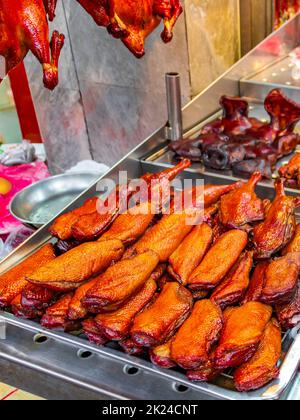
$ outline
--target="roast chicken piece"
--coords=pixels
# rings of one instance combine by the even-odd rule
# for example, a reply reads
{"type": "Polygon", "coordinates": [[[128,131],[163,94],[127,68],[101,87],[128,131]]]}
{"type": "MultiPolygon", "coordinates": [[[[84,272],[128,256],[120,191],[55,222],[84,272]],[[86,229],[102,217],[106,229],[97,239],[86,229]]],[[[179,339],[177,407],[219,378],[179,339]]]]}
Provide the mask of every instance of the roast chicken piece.
{"type": "Polygon", "coordinates": [[[81,245],[62,255],[51,262],[42,266],[37,270],[26,276],[27,280],[31,283],[58,291],[64,292],[76,289],[84,282],[104,271],[114,262],[118,261],[122,256],[124,252],[123,244],[117,240],[87,243],[81,245]]]}
{"type": "Polygon", "coordinates": [[[93,318],[89,318],[89,319],[82,321],[83,332],[91,343],[101,346],[107,343],[109,341],[108,340],[98,329],[93,318]]]}
{"type": "Polygon", "coordinates": [[[116,310],[122,307],[128,300],[142,289],[159,263],[159,257],[154,251],[147,251],[129,259],[125,259],[112,266],[103,274],[98,277],[96,283],[88,292],[83,300],[83,304],[89,312],[97,314],[103,312],[108,312],[116,310]]]}
{"type": "Polygon", "coordinates": [[[285,255],[289,253],[295,253],[300,252],[300,225],[299,223],[296,227],[295,233],[293,238],[289,244],[283,249],[282,254],[283,255],[285,255]]]}
{"type": "Polygon", "coordinates": [[[40,318],[43,314],[43,310],[37,310],[33,308],[27,308],[23,306],[21,301],[22,297],[20,293],[17,297],[15,297],[11,303],[11,310],[12,312],[16,317],[28,319],[35,319],[40,318]]]}
{"type": "Polygon", "coordinates": [[[256,196],[255,187],[262,178],[261,174],[257,171],[247,183],[243,183],[241,187],[222,197],[220,207],[220,220],[222,224],[229,228],[247,228],[247,225],[264,219],[264,208],[263,201],[256,196]]]}
{"type": "Polygon", "coordinates": [[[95,318],[95,322],[99,330],[109,339],[113,341],[121,341],[128,336],[133,321],[136,315],[142,311],[145,307],[152,300],[157,289],[156,283],[151,277],[145,284],[139,293],[131,299],[122,307],[118,310],[114,312],[99,315],[95,318]]]}
{"type": "Polygon", "coordinates": [[[288,186],[294,185],[290,182],[294,180],[296,188],[300,188],[300,153],[296,153],[288,163],[280,168],[279,171],[279,175],[285,179],[288,186]]]}
{"type": "Polygon", "coordinates": [[[172,337],[177,329],[181,326],[190,314],[192,309],[193,301],[192,296],[189,291],[177,283],[167,283],[164,287],[161,293],[151,306],[135,318],[131,331],[131,336],[133,340],[138,346],[142,346],[147,348],[151,347],[155,347],[164,343],[172,337]]]}
{"type": "Polygon", "coordinates": [[[219,345],[216,349],[214,363],[217,369],[223,369],[237,367],[248,361],[256,352],[261,341],[267,325],[271,319],[272,311],[271,307],[258,302],[250,302],[239,308],[228,308],[225,312],[225,325],[221,337],[219,345]]]}
{"type": "Polygon", "coordinates": [[[237,261],[248,243],[248,236],[246,232],[239,230],[231,230],[220,237],[206,255],[199,266],[193,273],[189,279],[188,285],[191,290],[202,290],[207,291],[215,288],[228,273],[237,261]]]}
{"type": "Polygon", "coordinates": [[[215,368],[213,361],[214,359],[214,352],[212,352],[209,357],[209,361],[198,369],[196,370],[191,370],[187,372],[187,377],[190,381],[195,382],[210,382],[214,380],[222,371],[215,368]]]}
{"type": "Polygon", "coordinates": [[[300,253],[292,253],[294,254],[289,254],[274,261],[270,264],[266,270],[264,284],[260,300],[266,304],[275,305],[284,304],[290,302],[296,292],[298,280],[300,272],[300,253]]]}
{"type": "Polygon", "coordinates": [[[300,198],[289,197],[285,195],[283,180],[277,179],[275,183],[276,197],[271,206],[268,208],[264,222],[255,227],[253,231],[254,234],[253,241],[255,248],[255,257],[259,259],[269,258],[287,245],[293,237],[296,227],[295,210],[300,204],[300,198]]]}
{"type": "Polygon", "coordinates": [[[62,329],[66,332],[69,332],[79,330],[81,326],[81,323],[77,321],[72,321],[68,319],[68,309],[74,293],[69,293],[64,295],[53,305],[47,309],[41,320],[41,326],[50,329],[62,329]]]}
{"type": "Polygon", "coordinates": [[[52,244],[48,244],[14,268],[10,270],[1,276],[0,277],[0,307],[4,308],[9,306],[13,299],[19,295],[27,284],[26,276],[28,276],[48,262],[50,262],[56,258],[52,244]]]}
{"type": "MultiPolygon", "coordinates": [[[[140,204],[147,202],[154,196],[154,200],[157,205],[157,199],[161,200],[165,190],[169,190],[171,181],[180,173],[191,165],[190,160],[183,160],[176,166],[156,174],[147,174],[140,178],[148,184],[145,193],[145,197],[140,191],[140,185],[134,186],[130,186],[124,185],[117,187],[116,191],[112,191],[109,197],[102,203],[98,202],[96,212],[89,214],[82,215],[72,226],[72,234],[75,239],[83,241],[92,240],[99,237],[114,222],[118,215],[127,211],[129,202],[135,194],[139,194],[140,204]]],[[[122,231],[124,230],[124,226],[122,226],[122,231]]]]}
{"type": "Polygon", "coordinates": [[[174,253],[170,256],[169,261],[168,272],[173,278],[182,284],[186,285],[190,276],[200,263],[211,245],[213,238],[213,232],[210,226],[204,223],[202,225],[196,226],[188,236],[184,240],[174,253]]]}
{"type": "Polygon", "coordinates": [[[293,298],[288,304],[279,306],[276,309],[278,318],[282,327],[286,330],[291,329],[299,325],[300,323],[300,287],[299,284],[296,292],[293,298]]]}
{"type": "Polygon", "coordinates": [[[254,356],[250,360],[235,371],[234,378],[236,388],[241,392],[247,392],[258,389],[262,387],[278,377],[279,371],[277,365],[281,357],[282,350],[281,337],[281,330],[276,319],[272,319],[267,326],[257,351],[254,356]]]}
{"type": "Polygon", "coordinates": [[[176,363],[172,360],[171,355],[171,346],[174,339],[174,337],[173,336],[170,340],[163,344],[153,348],[154,349],[150,349],[150,358],[152,363],[157,366],[166,369],[170,369],[174,367],[176,367],[176,363]]]}
{"type": "Polygon", "coordinates": [[[182,7],[179,0],[133,0],[126,2],[119,0],[77,0],[93,18],[98,25],[106,27],[109,33],[116,38],[121,39],[126,46],[137,58],[141,58],[145,53],[145,40],[159,25],[162,18],[164,21],[164,29],[162,33],[162,40],[166,43],[171,42],[173,35],[173,28],[178,18],[182,12],[182,7]]]}
{"type": "Polygon", "coordinates": [[[269,265],[269,261],[260,261],[255,268],[255,269],[251,278],[249,287],[244,299],[242,303],[244,304],[252,301],[256,301],[259,302],[261,298],[263,289],[265,284],[265,277],[266,271],[269,265]]]}
{"type": "Polygon", "coordinates": [[[89,290],[95,285],[98,280],[97,278],[94,278],[81,286],[75,291],[69,306],[68,314],[68,318],[73,321],[83,319],[87,317],[88,313],[88,311],[84,306],[82,302],[89,290]]]}
{"type": "Polygon", "coordinates": [[[94,197],[94,198],[87,200],[83,206],[75,210],[58,217],[50,228],[50,232],[53,236],[58,238],[63,241],[69,240],[72,236],[72,226],[78,221],[81,216],[95,213],[97,210],[97,202],[99,199],[98,197],[94,197]]]}
{"type": "MultiPolygon", "coordinates": [[[[29,51],[33,53],[43,66],[44,78],[44,85],[49,89],[53,90],[58,85],[58,63],[61,50],[64,44],[64,36],[54,30],[51,41],[49,43],[49,29],[47,19],[46,11],[42,0],[0,0],[0,13],[1,17],[0,24],[0,31],[1,35],[0,46],[0,55],[4,56],[6,63],[6,73],[8,73],[19,64],[21,63],[29,51]]],[[[50,17],[53,10],[53,8],[49,9],[50,17]]]]}
{"type": "Polygon", "coordinates": [[[213,346],[219,339],[223,326],[223,317],[220,308],[213,302],[209,300],[202,300],[195,304],[192,314],[179,330],[174,340],[171,345],[171,358],[181,367],[186,370],[195,370],[206,365],[209,361],[209,354],[213,346]]]}
{"type": "Polygon", "coordinates": [[[24,308],[35,310],[42,310],[47,308],[55,299],[57,295],[55,291],[33,284],[27,283],[27,285],[23,288],[22,292],[21,301],[24,308]]]}
{"type": "Polygon", "coordinates": [[[240,302],[245,295],[249,285],[250,280],[249,278],[250,274],[253,264],[253,252],[246,252],[244,256],[240,260],[233,269],[223,282],[216,288],[211,297],[214,302],[224,310],[226,307],[231,306],[235,304],[240,302]]]}

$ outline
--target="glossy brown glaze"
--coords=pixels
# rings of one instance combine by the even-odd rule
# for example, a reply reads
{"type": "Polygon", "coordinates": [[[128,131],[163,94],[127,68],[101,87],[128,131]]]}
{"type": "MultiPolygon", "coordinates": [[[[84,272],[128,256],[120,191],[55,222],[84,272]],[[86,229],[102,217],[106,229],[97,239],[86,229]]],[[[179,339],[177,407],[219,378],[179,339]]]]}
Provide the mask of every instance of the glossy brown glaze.
{"type": "Polygon", "coordinates": [[[84,306],[82,302],[89,290],[96,284],[97,280],[97,278],[96,278],[89,281],[78,288],[76,290],[69,305],[68,314],[68,318],[71,320],[78,320],[83,319],[88,315],[88,311],[84,306]]]}
{"type": "Polygon", "coordinates": [[[90,342],[99,346],[106,344],[108,340],[98,329],[93,318],[89,318],[89,319],[83,321],[82,323],[83,331],[86,336],[90,342]]]}
{"type": "Polygon", "coordinates": [[[260,300],[265,282],[265,274],[267,269],[269,265],[269,261],[261,261],[256,266],[250,281],[249,287],[247,292],[243,300],[243,304],[247,303],[251,301],[260,301],[260,300]]]}
{"type": "Polygon", "coordinates": [[[276,307],[277,316],[283,329],[286,330],[293,328],[299,325],[300,323],[300,286],[298,283],[298,287],[296,292],[294,296],[288,304],[279,306],[276,307]]]}
{"type": "Polygon", "coordinates": [[[80,329],[81,323],[76,321],[72,321],[68,319],[68,311],[69,305],[72,299],[73,295],[72,293],[68,293],[59,298],[57,302],[53,305],[47,309],[41,320],[41,325],[46,328],[51,329],[62,329],[66,332],[75,331],[80,329]]]}
{"type": "Polygon", "coordinates": [[[149,355],[152,363],[157,366],[166,369],[170,369],[174,367],[176,367],[176,363],[172,360],[171,355],[171,345],[174,338],[173,336],[170,340],[163,344],[153,348],[154,349],[150,349],[149,355]]]}

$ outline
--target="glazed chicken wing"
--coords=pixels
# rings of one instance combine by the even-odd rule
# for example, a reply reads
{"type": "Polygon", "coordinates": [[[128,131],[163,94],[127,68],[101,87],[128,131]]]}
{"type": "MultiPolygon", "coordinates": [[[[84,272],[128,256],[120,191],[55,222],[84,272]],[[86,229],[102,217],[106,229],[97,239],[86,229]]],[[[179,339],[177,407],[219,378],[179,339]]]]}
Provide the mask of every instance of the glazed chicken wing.
{"type": "Polygon", "coordinates": [[[240,302],[244,296],[248,288],[250,280],[249,278],[250,274],[253,264],[253,252],[246,252],[245,254],[236,265],[224,281],[216,288],[211,297],[212,300],[224,310],[227,307],[235,304],[240,302]]]}
{"type": "Polygon", "coordinates": [[[289,303],[285,305],[277,306],[276,310],[277,312],[277,316],[279,320],[282,327],[286,330],[291,329],[299,325],[300,323],[300,287],[299,284],[296,292],[293,298],[289,303]]]}
{"type": "Polygon", "coordinates": [[[69,306],[68,313],[68,318],[73,321],[83,319],[88,315],[88,311],[84,306],[82,302],[89,290],[95,285],[98,280],[97,278],[94,278],[81,286],[75,291],[69,306]]]}
{"type": "Polygon", "coordinates": [[[255,354],[262,339],[266,327],[272,316],[272,308],[259,302],[250,302],[239,308],[228,308],[225,312],[225,325],[221,337],[219,345],[216,349],[214,363],[217,369],[224,369],[233,367],[237,367],[248,361],[255,354]]]}
{"type": "Polygon", "coordinates": [[[176,363],[172,360],[171,355],[171,346],[174,339],[174,337],[173,336],[170,340],[163,344],[153,348],[154,349],[150,349],[150,358],[152,363],[157,366],[166,369],[170,369],[174,367],[176,367],[176,363]]]}
{"type": "Polygon", "coordinates": [[[88,243],[83,244],[62,255],[51,262],[42,266],[31,274],[27,276],[27,280],[31,283],[49,288],[53,290],[62,291],[69,291],[77,288],[84,282],[91,278],[104,271],[110,266],[112,262],[118,261],[122,256],[124,252],[123,244],[117,240],[88,243]]]}
{"type": "Polygon", "coordinates": [[[4,274],[0,276],[0,307],[4,308],[9,306],[13,299],[19,295],[27,284],[26,277],[31,275],[33,272],[41,267],[45,264],[55,259],[55,255],[53,245],[49,244],[40,249],[40,250],[12,269],[4,274]]]}
{"type": "Polygon", "coordinates": [[[292,253],[280,258],[272,262],[268,267],[265,274],[265,279],[261,297],[260,300],[266,304],[277,305],[287,303],[292,299],[296,291],[300,270],[300,253],[292,253]]]}
{"type": "Polygon", "coordinates": [[[157,289],[156,283],[151,277],[145,284],[139,293],[131,299],[122,307],[118,310],[114,312],[98,315],[95,319],[95,323],[100,331],[111,340],[116,341],[120,341],[124,339],[128,336],[132,323],[136,315],[143,310],[148,303],[152,300],[157,289]]]}
{"type": "Polygon", "coordinates": [[[179,246],[169,259],[169,263],[168,270],[169,274],[182,284],[186,285],[190,276],[200,263],[211,245],[213,237],[213,232],[209,225],[205,224],[205,223],[195,227],[179,246]]]}
{"type": "Polygon", "coordinates": [[[98,281],[88,292],[83,300],[83,304],[90,312],[98,314],[102,312],[107,312],[117,310],[133,296],[142,289],[159,263],[159,258],[157,254],[152,251],[147,251],[132,258],[123,260],[109,268],[105,273],[98,277],[98,281]]]}
{"type": "Polygon", "coordinates": [[[195,370],[205,365],[209,362],[209,354],[212,347],[218,340],[223,326],[223,318],[221,310],[215,303],[210,300],[203,300],[196,303],[191,315],[178,331],[174,340],[171,345],[171,358],[181,367],[186,370],[195,370]]]}
{"type": "Polygon", "coordinates": [[[131,336],[133,340],[137,345],[145,347],[155,347],[162,344],[170,339],[174,333],[184,322],[190,314],[192,308],[193,302],[192,296],[189,291],[177,283],[167,283],[164,287],[161,293],[155,301],[150,307],[135,318],[131,331],[131,336]]]}
{"type": "Polygon", "coordinates": [[[219,238],[214,245],[208,252],[199,266],[193,273],[189,279],[188,284],[190,289],[195,290],[210,290],[215,288],[222,280],[234,265],[247,245],[248,239],[248,235],[244,231],[238,230],[233,230],[226,233],[219,238]]]}
{"type": "Polygon", "coordinates": [[[261,259],[269,258],[287,245],[294,235],[296,226],[295,210],[300,204],[300,199],[298,198],[290,197],[285,195],[284,188],[282,180],[278,179],[275,184],[276,193],[276,197],[274,201],[267,211],[265,221],[254,228],[254,234],[253,241],[255,248],[255,257],[261,259]]]}
{"type": "Polygon", "coordinates": [[[89,319],[82,321],[83,332],[91,343],[101,346],[107,343],[109,341],[108,340],[98,329],[93,318],[89,318],[89,319]]]}
{"type": "Polygon", "coordinates": [[[281,338],[281,330],[276,320],[272,319],[267,326],[257,351],[254,356],[250,360],[235,371],[234,378],[236,388],[241,392],[247,392],[258,389],[269,383],[269,382],[278,377],[279,371],[277,364],[281,357],[282,349],[281,338]]]}
{"type": "Polygon", "coordinates": [[[264,219],[264,208],[263,201],[256,196],[255,192],[255,188],[258,182],[262,179],[262,175],[257,171],[248,182],[243,184],[240,188],[222,197],[220,207],[220,220],[222,224],[229,228],[242,228],[246,226],[250,223],[260,221],[264,219]]]}
{"type": "Polygon", "coordinates": [[[262,292],[265,282],[265,274],[267,269],[269,265],[269,261],[262,261],[257,264],[257,265],[255,269],[251,278],[249,287],[244,299],[243,300],[243,304],[247,303],[251,301],[260,301],[261,295],[262,297],[262,292]]]}
{"type": "Polygon", "coordinates": [[[66,332],[76,331],[80,329],[81,323],[76,321],[72,321],[68,319],[68,311],[69,305],[72,299],[73,295],[74,294],[70,293],[64,295],[53,305],[47,309],[44,315],[41,320],[41,326],[50,329],[62,329],[66,332]]]}

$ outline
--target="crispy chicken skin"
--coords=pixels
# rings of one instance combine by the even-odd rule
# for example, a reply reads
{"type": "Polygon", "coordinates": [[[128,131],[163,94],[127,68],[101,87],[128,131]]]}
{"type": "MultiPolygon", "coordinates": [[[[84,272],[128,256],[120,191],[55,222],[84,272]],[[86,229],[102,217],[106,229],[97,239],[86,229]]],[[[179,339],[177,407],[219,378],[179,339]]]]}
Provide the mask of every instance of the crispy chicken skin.
{"type": "Polygon", "coordinates": [[[293,238],[289,244],[283,249],[282,254],[283,255],[290,253],[300,252],[300,224],[298,224],[293,238]]]}
{"type": "Polygon", "coordinates": [[[255,269],[251,278],[248,290],[242,303],[243,304],[247,303],[251,301],[260,301],[260,300],[265,282],[265,274],[267,269],[269,265],[269,261],[260,261],[255,268],[255,269]]]}
{"type": "Polygon", "coordinates": [[[193,290],[210,290],[215,288],[222,280],[234,265],[247,245],[248,240],[248,236],[246,232],[239,230],[231,230],[223,235],[217,240],[212,248],[208,252],[199,266],[192,274],[188,282],[189,288],[193,290]]]}
{"type": "Polygon", "coordinates": [[[118,240],[112,240],[108,241],[96,242],[83,244],[56,258],[55,260],[44,265],[26,277],[29,282],[55,290],[65,292],[75,289],[88,279],[104,271],[110,266],[112,262],[118,261],[122,256],[124,252],[123,244],[118,240]]]}
{"type": "Polygon", "coordinates": [[[213,238],[213,232],[210,226],[204,223],[195,227],[179,246],[169,259],[168,273],[176,280],[182,284],[186,285],[190,276],[200,263],[211,245],[213,238]]]}
{"type": "Polygon", "coordinates": [[[4,274],[0,278],[0,307],[4,308],[9,306],[13,299],[21,293],[23,289],[27,284],[26,277],[32,274],[36,270],[45,264],[55,259],[56,258],[52,244],[48,244],[43,247],[37,252],[31,256],[14,268],[4,274]]]}
{"type": "Polygon", "coordinates": [[[21,296],[21,301],[23,306],[29,310],[30,308],[33,310],[40,310],[45,309],[53,302],[56,297],[57,293],[55,291],[33,284],[27,283],[27,285],[23,288],[21,296]]]}
{"type": "Polygon", "coordinates": [[[295,327],[299,325],[300,323],[300,287],[298,284],[298,288],[293,298],[288,304],[279,306],[276,307],[277,316],[283,329],[287,330],[295,327]]]}
{"type": "Polygon", "coordinates": [[[107,343],[109,341],[108,340],[98,329],[93,318],[89,318],[89,319],[82,321],[83,332],[91,343],[101,346],[107,343]]]}
{"type": "Polygon", "coordinates": [[[37,310],[33,308],[27,308],[22,305],[21,299],[22,297],[20,293],[11,303],[11,308],[12,312],[16,317],[28,319],[33,319],[40,318],[43,314],[43,310],[37,310]]]}
{"type": "Polygon", "coordinates": [[[278,377],[279,371],[277,365],[281,357],[282,349],[281,338],[281,330],[277,320],[272,319],[267,326],[260,344],[256,353],[250,360],[235,371],[234,378],[236,388],[241,392],[247,392],[258,389],[269,383],[271,381],[278,377]]]}
{"type": "Polygon", "coordinates": [[[248,288],[250,280],[249,278],[250,274],[253,264],[253,252],[246,252],[244,256],[240,260],[233,269],[223,282],[216,288],[211,297],[212,300],[224,310],[227,307],[235,304],[240,302],[244,296],[248,288]]]}
{"type": "Polygon", "coordinates": [[[151,348],[149,353],[150,357],[152,363],[157,366],[166,369],[170,369],[174,367],[176,367],[176,363],[172,360],[171,355],[171,348],[172,342],[175,338],[173,336],[171,339],[164,344],[157,346],[152,349],[151,348]]]}
{"type": "Polygon", "coordinates": [[[71,320],[78,320],[83,319],[88,315],[88,311],[84,306],[82,302],[82,301],[90,289],[95,285],[98,280],[97,278],[96,278],[89,281],[81,286],[75,291],[69,306],[68,313],[68,318],[71,320]]]}
{"type": "Polygon", "coordinates": [[[73,296],[72,292],[64,295],[53,305],[47,309],[44,315],[41,320],[41,326],[50,329],[62,329],[66,332],[75,331],[80,329],[81,323],[74,321],[69,320],[67,316],[68,312],[69,305],[73,296]]]}
{"type": "Polygon", "coordinates": [[[193,302],[192,296],[190,292],[182,286],[177,283],[167,283],[164,287],[161,293],[151,306],[135,318],[131,331],[131,336],[133,340],[138,346],[148,347],[155,347],[164,343],[170,339],[174,333],[184,322],[190,314],[192,308],[193,302]]]}
{"type": "Polygon", "coordinates": [[[212,347],[219,339],[223,325],[223,317],[220,309],[212,300],[203,300],[196,303],[191,315],[178,331],[174,340],[171,345],[171,358],[181,367],[186,370],[195,370],[205,365],[209,362],[209,354],[212,347]]]}
{"type": "Polygon", "coordinates": [[[272,262],[268,267],[265,274],[265,280],[260,301],[272,305],[277,305],[290,302],[296,292],[298,280],[300,272],[300,253],[292,253],[280,258],[272,262]]]}
{"type": "Polygon", "coordinates": [[[152,251],[148,251],[129,259],[123,260],[108,269],[105,273],[98,277],[98,281],[88,292],[83,300],[83,304],[89,312],[98,314],[102,312],[110,312],[119,309],[129,299],[142,289],[159,263],[159,258],[157,254],[152,251]]]}
{"type": "Polygon", "coordinates": [[[276,197],[272,204],[268,208],[264,222],[255,227],[254,230],[253,242],[255,247],[255,257],[259,259],[269,258],[275,254],[287,245],[293,237],[296,228],[295,209],[299,206],[300,202],[299,198],[290,197],[285,195],[283,181],[278,178],[275,183],[276,197]]]}
{"type": "Polygon", "coordinates": [[[95,319],[95,323],[100,331],[111,340],[116,341],[120,341],[124,339],[128,336],[132,323],[136,315],[141,312],[152,299],[157,289],[156,283],[151,277],[138,294],[131,299],[122,307],[118,310],[114,312],[98,315],[95,319]]]}
{"type": "Polygon", "coordinates": [[[225,324],[220,341],[215,353],[214,365],[218,369],[223,369],[237,367],[248,361],[256,352],[263,336],[266,327],[272,316],[272,308],[259,302],[250,302],[238,308],[229,308],[224,312],[225,324]]]}
{"type": "Polygon", "coordinates": [[[81,216],[95,213],[97,210],[97,203],[98,197],[94,197],[86,201],[83,206],[61,216],[57,218],[49,230],[52,235],[63,241],[65,241],[72,238],[72,227],[81,216]]]}
{"type": "Polygon", "coordinates": [[[239,188],[222,197],[220,205],[220,220],[222,224],[229,228],[242,228],[253,222],[262,221],[264,218],[264,208],[263,201],[256,196],[255,187],[262,178],[261,172],[257,172],[252,175],[250,180],[239,188]]]}

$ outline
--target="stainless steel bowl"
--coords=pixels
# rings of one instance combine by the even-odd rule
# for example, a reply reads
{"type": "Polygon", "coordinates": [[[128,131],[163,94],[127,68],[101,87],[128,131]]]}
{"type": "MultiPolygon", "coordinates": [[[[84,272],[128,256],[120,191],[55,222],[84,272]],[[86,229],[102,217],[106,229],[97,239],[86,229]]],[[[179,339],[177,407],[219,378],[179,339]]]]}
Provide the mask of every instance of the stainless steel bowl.
{"type": "Polygon", "coordinates": [[[48,222],[59,213],[78,196],[97,180],[100,175],[88,173],[81,173],[79,174],[64,174],[51,177],[31,185],[20,192],[14,197],[10,204],[10,211],[13,216],[25,224],[39,228],[48,222]]]}

